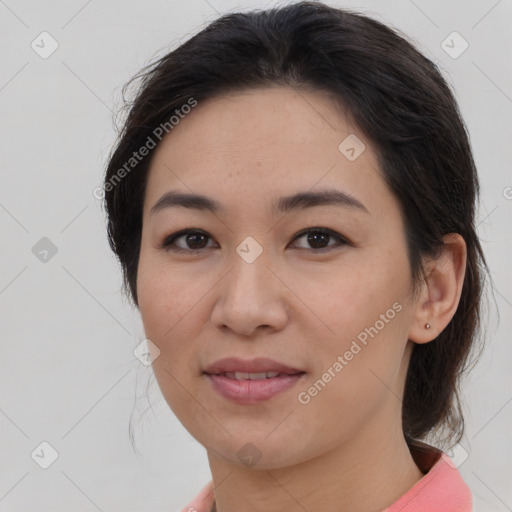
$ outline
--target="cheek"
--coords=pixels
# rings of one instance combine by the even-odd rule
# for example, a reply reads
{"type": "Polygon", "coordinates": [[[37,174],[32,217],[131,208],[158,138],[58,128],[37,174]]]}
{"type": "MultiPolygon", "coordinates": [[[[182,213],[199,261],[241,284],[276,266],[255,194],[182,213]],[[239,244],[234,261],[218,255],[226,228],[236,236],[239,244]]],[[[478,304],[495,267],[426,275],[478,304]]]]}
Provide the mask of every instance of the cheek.
{"type": "Polygon", "coordinates": [[[138,284],[139,309],[146,337],[160,349],[160,355],[153,363],[155,375],[166,399],[176,401],[186,398],[178,383],[182,383],[189,388],[194,385],[194,378],[200,374],[200,360],[198,356],[201,352],[201,344],[204,339],[204,330],[209,318],[205,293],[212,288],[215,281],[210,282],[205,278],[197,279],[197,273],[191,274],[179,268],[173,268],[158,255],[152,255],[148,250],[148,253],[141,252],[137,282],[138,284]]]}
{"type": "Polygon", "coordinates": [[[308,298],[303,302],[317,314],[318,326],[324,334],[335,340],[346,340],[354,338],[365,329],[375,324],[384,315],[384,321],[390,319],[392,324],[397,314],[398,305],[393,310],[393,304],[397,302],[404,306],[408,296],[409,284],[408,272],[403,271],[408,268],[408,264],[401,254],[387,257],[381,253],[375,257],[354,258],[353,262],[344,263],[342,267],[334,268],[322,275],[316,274],[302,280],[299,290],[300,296],[308,298]]]}
{"type": "Polygon", "coordinates": [[[409,268],[406,260],[382,257],[376,260],[359,261],[359,265],[351,265],[349,271],[331,275],[330,279],[312,280],[306,284],[311,308],[317,311],[322,323],[317,320],[318,332],[323,334],[314,339],[315,352],[311,360],[317,362],[312,380],[320,379],[330,368],[335,375],[326,385],[330,390],[318,403],[331,400],[354,405],[363,400],[380,395],[386,385],[395,388],[407,340],[407,329],[410,312],[408,308],[409,275],[402,270],[409,268]]]}
{"type": "Polygon", "coordinates": [[[167,343],[173,339],[173,335],[180,327],[181,320],[189,315],[200,298],[199,284],[191,280],[178,270],[171,268],[157,255],[153,255],[148,251],[141,250],[137,279],[137,288],[140,314],[145,328],[147,337],[167,343]]]}

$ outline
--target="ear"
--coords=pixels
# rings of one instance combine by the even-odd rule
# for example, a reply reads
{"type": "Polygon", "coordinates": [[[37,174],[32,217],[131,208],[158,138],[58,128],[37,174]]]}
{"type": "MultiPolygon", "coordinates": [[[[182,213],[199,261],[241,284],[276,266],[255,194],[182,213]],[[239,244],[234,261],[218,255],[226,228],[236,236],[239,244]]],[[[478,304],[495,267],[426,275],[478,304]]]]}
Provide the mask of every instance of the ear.
{"type": "Polygon", "coordinates": [[[459,302],[465,275],[466,265],[466,244],[462,236],[457,233],[451,233],[443,236],[444,246],[443,251],[439,257],[425,264],[426,277],[422,284],[422,288],[414,305],[415,311],[409,334],[409,339],[414,342],[422,344],[433,340],[444,330],[456,312],[459,302]],[[430,324],[430,328],[425,327],[430,324]]]}

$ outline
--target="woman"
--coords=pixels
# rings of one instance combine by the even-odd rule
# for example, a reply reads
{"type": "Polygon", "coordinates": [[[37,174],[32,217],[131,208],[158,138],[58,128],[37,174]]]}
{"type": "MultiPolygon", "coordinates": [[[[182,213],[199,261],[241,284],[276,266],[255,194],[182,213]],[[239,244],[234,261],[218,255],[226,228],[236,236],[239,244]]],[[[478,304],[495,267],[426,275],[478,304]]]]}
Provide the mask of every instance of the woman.
{"type": "Polygon", "coordinates": [[[109,241],[122,266],[125,288],[140,311],[159,387],[174,414],[207,451],[212,479],[183,511],[243,511],[471,511],[472,497],[453,460],[439,448],[454,446],[463,436],[463,424],[458,395],[458,378],[468,364],[479,326],[479,303],[486,264],[473,222],[479,186],[468,138],[453,95],[435,65],[398,34],[375,20],[316,2],[302,2],[277,9],[224,16],[138,75],[142,81],[105,174],[105,195],[109,241]]]}

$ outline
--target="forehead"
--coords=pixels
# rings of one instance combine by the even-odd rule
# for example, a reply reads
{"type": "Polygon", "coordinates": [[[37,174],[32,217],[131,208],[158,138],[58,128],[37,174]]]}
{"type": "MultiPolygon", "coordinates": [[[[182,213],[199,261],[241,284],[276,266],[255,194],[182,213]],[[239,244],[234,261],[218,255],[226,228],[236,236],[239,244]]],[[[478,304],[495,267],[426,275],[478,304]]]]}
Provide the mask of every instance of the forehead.
{"type": "Polygon", "coordinates": [[[169,146],[181,146],[184,151],[196,149],[188,155],[191,159],[209,149],[218,154],[229,151],[232,158],[237,148],[241,155],[250,155],[256,157],[255,151],[259,150],[262,158],[268,152],[263,149],[278,150],[277,146],[293,146],[300,153],[300,145],[312,146],[321,140],[326,145],[333,142],[335,150],[340,136],[355,133],[363,137],[355,124],[332,95],[324,91],[303,91],[286,87],[272,86],[227,93],[199,103],[190,113],[182,118],[160,145],[158,152],[169,146]],[[201,147],[197,146],[197,141],[201,141],[201,147]]]}
{"type": "Polygon", "coordinates": [[[150,168],[146,190],[145,215],[164,192],[173,189],[201,194],[221,196],[230,201],[242,200],[247,207],[257,207],[264,200],[301,190],[336,186],[366,202],[374,202],[387,191],[379,172],[377,159],[369,141],[350,118],[328,93],[322,91],[306,92],[284,87],[271,87],[254,89],[222,95],[199,104],[174,127],[158,146],[150,168]]]}

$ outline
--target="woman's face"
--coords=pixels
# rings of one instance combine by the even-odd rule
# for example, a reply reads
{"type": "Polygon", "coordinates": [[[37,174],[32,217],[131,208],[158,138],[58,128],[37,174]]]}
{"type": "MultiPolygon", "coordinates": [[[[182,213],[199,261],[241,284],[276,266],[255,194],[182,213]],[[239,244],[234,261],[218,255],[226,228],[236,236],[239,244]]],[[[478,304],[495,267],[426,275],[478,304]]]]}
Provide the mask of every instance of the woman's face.
{"type": "Polygon", "coordinates": [[[225,460],[267,469],[299,463],[341,446],[362,446],[370,439],[401,428],[401,398],[411,344],[407,339],[415,307],[410,298],[411,283],[404,230],[398,203],[379,174],[376,156],[365,136],[348,120],[325,92],[296,92],[283,86],[230,94],[197,105],[158,146],[150,168],[144,204],[142,237],[137,283],[139,307],[147,338],[161,350],[152,365],[164,398],[183,425],[203,446],[225,460]],[[151,211],[157,202],[170,191],[203,196],[218,207],[213,211],[205,202],[189,201],[186,206],[169,200],[151,211]],[[299,194],[314,194],[331,190],[331,201],[287,198],[299,194]],[[280,372],[279,376],[220,373],[235,370],[258,373],[273,369],[280,372]],[[238,358],[232,366],[213,364],[224,358],[238,358]],[[271,359],[282,367],[256,363],[255,358],[271,359]],[[171,235],[186,229],[193,231],[171,241],[171,235]]]}

